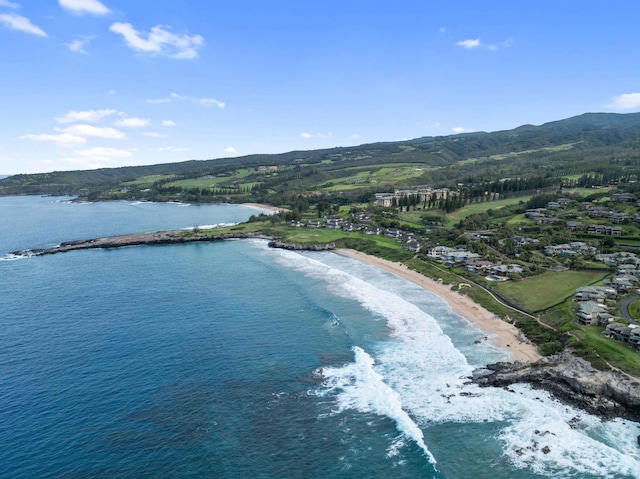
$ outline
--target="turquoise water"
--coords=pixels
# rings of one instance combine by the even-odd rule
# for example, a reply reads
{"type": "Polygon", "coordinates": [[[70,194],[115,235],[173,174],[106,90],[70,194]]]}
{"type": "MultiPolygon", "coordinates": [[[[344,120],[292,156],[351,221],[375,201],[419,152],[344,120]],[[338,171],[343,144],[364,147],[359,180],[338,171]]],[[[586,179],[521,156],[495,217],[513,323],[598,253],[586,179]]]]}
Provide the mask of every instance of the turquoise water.
{"type": "Polygon", "coordinates": [[[237,222],[256,212],[252,209],[231,205],[205,206],[118,203],[74,204],[54,198],[0,198],[0,276],[0,476],[15,478],[153,477],[306,478],[434,477],[439,478],[640,477],[640,455],[636,441],[639,425],[619,420],[606,423],[554,401],[542,392],[519,386],[512,391],[476,388],[466,380],[475,368],[506,357],[482,338],[486,335],[449,310],[445,302],[403,279],[334,253],[298,253],[269,249],[262,240],[82,251],[42,257],[14,259],[6,254],[16,249],[50,246],[66,240],[113,234],[237,222]],[[579,416],[577,429],[568,423],[579,416]]]}

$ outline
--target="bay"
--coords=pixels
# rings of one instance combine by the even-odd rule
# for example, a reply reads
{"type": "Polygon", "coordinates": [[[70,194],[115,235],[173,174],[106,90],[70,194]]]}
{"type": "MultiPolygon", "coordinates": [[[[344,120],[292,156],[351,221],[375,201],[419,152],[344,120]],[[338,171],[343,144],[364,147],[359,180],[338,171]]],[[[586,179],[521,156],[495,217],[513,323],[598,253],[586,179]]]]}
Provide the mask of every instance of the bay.
{"type": "Polygon", "coordinates": [[[270,249],[259,240],[82,251],[44,257],[14,259],[6,255],[12,250],[52,246],[62,241],[108,235],[238,222],[257,210],[235,205],[185,205],[119,202],[87,204],[70,203],[68,198],[0,197],[0,275],[0,461],[2,477],[255,477],[259,478],[302,477],[434,477],[438,478],[639,477],[638,424],[620,420],[605,422],[559,403],[544,393],[521,385],[509,391],[476,389],[467,379],[475,368],[507,356],[483,340],[484,333],[450,310],[441,299],[396,276],[334,253],[297,253],[270,249]]]}

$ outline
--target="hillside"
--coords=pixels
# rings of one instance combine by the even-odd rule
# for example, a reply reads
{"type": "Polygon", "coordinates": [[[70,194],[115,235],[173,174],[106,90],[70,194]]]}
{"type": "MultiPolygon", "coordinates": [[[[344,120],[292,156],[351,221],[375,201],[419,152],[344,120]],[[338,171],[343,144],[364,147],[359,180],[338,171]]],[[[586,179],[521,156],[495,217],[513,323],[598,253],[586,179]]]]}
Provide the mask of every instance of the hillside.
{"type": "Polygon", "coordinates": [[[386,191],[391,187],[425,184],[448,186],[471,181],[494,181],[504,177],[525,176],[562,177],[615,169],[618,175],[631,168],[636,168],[640,159],[640,114],[587,113],[582,115],[537,126],[524,125],[514,129],[487,133],[483,132],[439,137],[424,137],[406,141],[377,143],[310,151],[296,151],[272,155],[260,155],[142,166],[10,176],[0,180],[0,195],[31,194],[60,194],[79,195],[96,199],[132,198],[156,200],[176,199],[187,196],[190,201],[215,201],[222,196],[228,200],[267,200],[267,196],[289,192],[307,193],[311,191],[332,195],[337,191],[352,197],[386,191]],[[400,170],[383,170],[392,167],[400,170]]]}

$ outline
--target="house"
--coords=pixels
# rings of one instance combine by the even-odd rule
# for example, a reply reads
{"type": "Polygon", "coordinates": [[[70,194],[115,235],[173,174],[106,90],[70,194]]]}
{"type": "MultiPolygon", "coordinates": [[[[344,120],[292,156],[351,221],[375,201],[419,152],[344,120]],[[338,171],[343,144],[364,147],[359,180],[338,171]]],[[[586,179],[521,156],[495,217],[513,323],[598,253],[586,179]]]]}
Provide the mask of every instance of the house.
{"type": "Polygon", "coordinates": [[[489,272],[491,267],[495,266],[492,262],[485,260],[470,259],[465,262],[465,270],[476,274],[485,273],[489,272]]]}
{"type": "Polygon", "coordinates": [[[515,235],[511,237],[511,238],[515,247],[522,247],[531,244],[536,244],[541,242],[537,239],[515,235]]]}
{"type": "Polygon", "coordinates": [[[521,274],[524,270],[519,265],[515,264],[511,264],[507,265],[497,265],[490,268],[492,273],[496,275],[507,276],[511,273],[516,273],[521,274]]]}
{"type": "Polygon", "coordinates": [[[333,229],[339,229],[343,226],[345,222],[342,218],[336,217],[325,217],[324,219],[326,228],[333,229]]]}
{"type": "Polygon", "coordinates": [[[574,296],[574,301],[586,301],[590,300],[598,302],[604,302],[602,301],[596,301],[596,298],[613,299],[617,298],[617,291],[613,287],[599,286],[587,286],[576,289],[574,296]]]}
{"type": "Polygon", "coordinates": [[[586,301],[590,301],[598,303],[603,303],[607,297],[605,293],[598,288],[594,287],[587,286],[587,287],[578,288],[574,295],[574,301],[579,302],[586,301]]]}
{"type": "Polygon", "coordinates": [[[622,264],[617,266],[616,270],[616,274],[621,275],[635,275],[637,270],[637,266],[634,264],[622,264]]]}
{"type": "Polygon", "coordinates": [[[568,221],[566,225],[568,230],[573,232],[574,231],[584,230],[584,225],[582,222],[574,221],[568,221]]]}
{"type": "Polygon", "coordinates": [[[605,329],[602,333],[603,336],[618,340],[619,341],[627,342],[630,340],[631,334],[633,328],[631,328],[621,323],[616,322],[612,322],[607,325],[605,329]]]}
{"type": "Polygon", "coordinates": [[[623,252],[616,252],[618,253],[604,254],[600,254],[596,255],[596,259],[603,262],[608,265],[615,265],[623,262],[632,263],[637,265],[640,264],[640,260],[635,253],[623,252]]]}
{"type": "Polygon", "coordinates": [[[633,194],[629,193],[615,193],[611,194],[610,199],[613,202],[630,202],[635,200],[635,198],[633,194]]]}
{"type": "Polygon", "coordinates": [[[311,221],[310,220],[307,224],[307,228],[313,228],[311,229],[319,228],[323,226],[322,222],[315,220],[311,221]]]}
{"type": "Polygon", "coordinates": [[[382,233],[382,229],[380,227],[374,226],[372,227],[370,227],[363,230],[363,233],[369,235],[379,235],[382,233]]]}
{"type": "Polygon", "coordinates": [[[466,251],[452,251],[445,254],[444,257],[445,260],[454,264],[463,262],[470,259],[480,258],[480,254],[473,253],[466,251]]]}
{"type": "Polygon", "coordinates": [[[408,241],[404,246],[404,248],[415,253],[419,252],[421,247],[420,243],[418,241],[411,239],[413,240],[408,241]]]}
{"type": "Polygon", "coordinates": [[[456,251],[452,248],[451,248],[444,246],[437,246],[428,250],[427,256],[430,258],[435,259],[439,259],[443,257],[447,254],[456,251]]]}
{"type": "Polygon", "coordinates": [[[384,234],[385,237],[397,239],[400,238],[403,232],[401,230],[393,228],[388,228],[384,234]]]}
{"type": "Polygon", "coordinates": [[[598,318],[598,314],[607,313],[607,309],[603,304],[599,304],[592,301],[587,301],[579,303],[577,314],[577,320],[579,324],[583,325],[587,325],[596,324],[598,318]]]}
{"type": "Polygon", "coordinates": [[[383,193],[379,193],[375,194],[375,204],[376,206],[385,207],[391,207],[393,203],[395,198],[393,194],[383,193]]]}
{"type": "Polygon", "coordinates": [[[632,345],[637,348],[640,348],[640,328],[636,327],[631,330],[630,335],[628,341],[630,345],[632,345]]]}
{"type": "Polygon", "coordinates": [[[345,231],[348,232],[352,232],[359,231],[365,227],[362,224],[348,223],[341,228],[345,231]]]}
{"type": "Polygon", "coordinates": [[[604,225],[590,225],[587,229],[587,233],[592,234],[603,234],[615,236],[622,236],[624,230],[620,227],[604,225]]]}
{"type": "Polygon", "coordinates": [[[611,282],[613,286],[619,291],[627,291],[633,288],[633,284],[629,276],[616,276],[611,282]]]}

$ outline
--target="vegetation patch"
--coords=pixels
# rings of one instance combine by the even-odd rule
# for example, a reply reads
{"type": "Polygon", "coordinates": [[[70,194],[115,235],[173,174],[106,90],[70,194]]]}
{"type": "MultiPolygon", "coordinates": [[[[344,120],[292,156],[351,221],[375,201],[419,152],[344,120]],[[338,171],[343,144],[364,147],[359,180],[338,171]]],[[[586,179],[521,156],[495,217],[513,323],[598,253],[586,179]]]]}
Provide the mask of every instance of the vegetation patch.
{"type": "Polygon", "coordinates": [[[603,364],[603,360],[615,367],[635,376],[640,376],[640,356],[638,352],[625,343],[610,340],[601,336],[602,328],[595,326],[578,328],[574,333],[581,341],[581,342],[572,346],[577,354],[588,359],[596,366],[602,369],[607,369],[606,364],[603,364]]]}
{"type": "Polygon", "coordinates": [[[494,287],[499,293],[512,299],[519,304],[521,304],[530,312],[542,311],[560,303],[574,294],[577,288],[595,283],[607,277],[608,272],[572,271],[555,272],[549,271],[540,275],[531,277],[518,281],[500,283],[494,287]]]}

